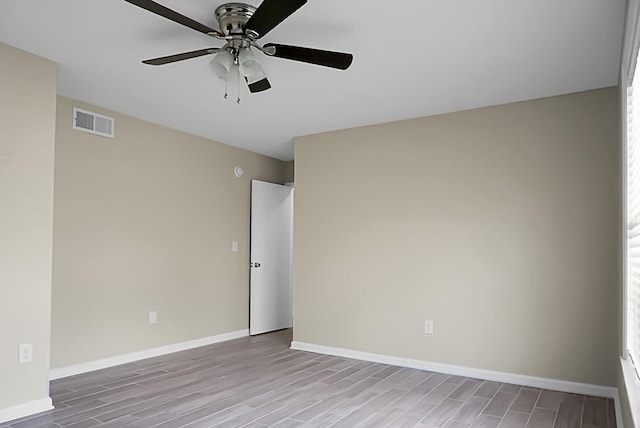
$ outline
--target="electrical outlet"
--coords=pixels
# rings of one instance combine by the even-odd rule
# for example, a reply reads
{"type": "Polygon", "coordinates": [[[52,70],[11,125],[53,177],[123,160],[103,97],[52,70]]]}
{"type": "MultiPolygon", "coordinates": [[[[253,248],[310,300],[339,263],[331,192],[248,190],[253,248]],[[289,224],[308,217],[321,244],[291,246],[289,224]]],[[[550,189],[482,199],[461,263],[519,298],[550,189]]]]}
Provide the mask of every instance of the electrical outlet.
{"type": "Polygon", "coordinates": [[[149,324],[156,324],[157,322],[157,312],[155,311],[150,311],[149,314],[149,324]]]}
{"type": "Polygon", "coordinates": [[[232,252],[238,252],[238,241],[234,241],[236,240],[232,241],[232,252]]]}
{"type": "Polygon", "coordinates": [[[433,320],[425,320],[424,325],[424,333],[426,334],[433,335],[433,320]]]}
{"type": "Polygon", "coordinates": [[[19,363],[22,364],[32,362],[33,358],[33,348],[31,343],[27,344],[20,344],[19,347],[19,363]]]}

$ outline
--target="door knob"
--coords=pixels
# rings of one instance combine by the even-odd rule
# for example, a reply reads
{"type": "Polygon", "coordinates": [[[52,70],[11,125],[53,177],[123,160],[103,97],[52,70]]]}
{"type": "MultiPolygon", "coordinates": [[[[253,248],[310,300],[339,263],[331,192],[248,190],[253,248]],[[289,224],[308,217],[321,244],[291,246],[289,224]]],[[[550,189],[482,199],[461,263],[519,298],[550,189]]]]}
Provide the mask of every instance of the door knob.
{"type": "Polygon", "coordinates": [[[257,262],[253,262],[255,263],[251,263],[250,266],[251,267],[259,268],[261,265],[261,263],[257,262]]]}

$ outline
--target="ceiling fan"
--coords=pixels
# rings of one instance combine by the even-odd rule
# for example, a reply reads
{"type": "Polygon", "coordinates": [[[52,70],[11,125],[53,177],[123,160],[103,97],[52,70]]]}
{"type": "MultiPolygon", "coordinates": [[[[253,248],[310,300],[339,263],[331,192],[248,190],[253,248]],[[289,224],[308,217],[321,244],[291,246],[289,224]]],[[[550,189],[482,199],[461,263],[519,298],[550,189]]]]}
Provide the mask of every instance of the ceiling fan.
{"type": "Polygon", "coordinates": [[[229,76],[233,67],[237,66],[239,72],[247,82],[250,92],[254,93],[268,90],[271,86],[259,63],[250,49],[254,48],[270,56],[319,65],[344,70],[350,66],[353,60],[352,54],[272,43],[261,45],[256,42],[305,4],[308,0],[265,0],[257,7],[243,3],[225,3],[215,9],[215,17],[219,25],[220,31],[194,20],[151,0],[124,0],[130,3],[175,22],[225,42],[222,47],[214,47],[145,60],[141,62],[151,65],[161,65],[212,54],[217,54],[211,62],[211,66],[219,77],[226,80],[229,76]]]}

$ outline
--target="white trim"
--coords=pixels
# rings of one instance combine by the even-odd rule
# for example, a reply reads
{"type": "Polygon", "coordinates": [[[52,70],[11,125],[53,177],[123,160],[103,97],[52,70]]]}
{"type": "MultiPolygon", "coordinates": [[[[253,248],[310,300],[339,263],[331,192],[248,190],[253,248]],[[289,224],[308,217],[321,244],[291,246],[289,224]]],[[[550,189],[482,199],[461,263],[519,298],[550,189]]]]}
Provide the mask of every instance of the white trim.
{"type": "Polygon", "coordinates": [[[358,351],[293,341],[291,345],[291,349],[325,354],[361,360],[436,372],[508,383],[580,394],[611,398],[615,398],[617,394],[617,388],[569,381],[494,371],[420,360],[358,351]]]}
{"type": "Polygon", "coordinates": [[[620,68],[622,77],[631,82],[635,73],[635,63],[638,52],[638,39],[640,35],[638,31],[638,14],[640,10],[638,0],[627,1],[623,34],[623,42],[621,48],[620,68]]]}
{"type": "Polygon", "coordinates": [[[626,360],[627,350],[627,318],[627,252],[628,240],[627,207],[627,125],[628,119],[627,115],[628,89],[627,80],[625,76],[621,74],[620,94],[621,104],[621,157],[621,205],[622,249],[621,260],[622,264],[621,268],[622,297],[622,318],[621,322],[622,328],[622,336],[620,353],[626,360]]]}
{"type": "MultiPolygon", "coordinates": [[[[628,87],[632,85],[636,72],[636,64],[638,60],[638,48],[640,44],[639,18],[640,6],[639,0],[628,0],[627,5],[620,71],[621,130],[622,164],[622,264],[622,348],[620,356],[620,361],[626,400],[632,419],[631,423],[636,427],[640,421],[640,383],[631,361],[627,358],[628,350],[628,317],[627,310],[628,306],[627,261],[627,165],[627,134],[628,114],[627,110],[628,94],[628,87]]],[[[616,398],[616,418],[619,426],[623,427],[623,420],[620,393],[620,389],[616,398]]]]}
{"type": "Polygon", "coordinates": [[[3,409],[0,409],[0,423],[2,423],[50,410],[54,409],[50,396],[45,398],[31,401],[3,409]]]}
{"type": "MultiPolygon", "coordinates": [[[[620,358],[620,362],[622,370],[623,379],[627,396],[627,400],[629,405],[629,408],[634,426],[639,426],[640,420],[640,380],[638,380],[634,367],[629,359],[620,358]]],[[[618,421],[623,420],[619,418],[618,421]]]]}
{"type": "Polygon", "coordinates": [[[49,379],[53,380],[84,373],[154,357],[204,346],[248,336],[248,329],[244,329],[236,331],[174,344],[145,350],[99,360],[53,369],[51,369],[49,379]]]}
{"type": "Polygon", "coordinates": [[[621,405],[620,398],[619,390],[616,391],[616,395],[614,398],[615,412],[616,422],[617,428],[624,428],[624,423],[622,409],[621,405]]]}

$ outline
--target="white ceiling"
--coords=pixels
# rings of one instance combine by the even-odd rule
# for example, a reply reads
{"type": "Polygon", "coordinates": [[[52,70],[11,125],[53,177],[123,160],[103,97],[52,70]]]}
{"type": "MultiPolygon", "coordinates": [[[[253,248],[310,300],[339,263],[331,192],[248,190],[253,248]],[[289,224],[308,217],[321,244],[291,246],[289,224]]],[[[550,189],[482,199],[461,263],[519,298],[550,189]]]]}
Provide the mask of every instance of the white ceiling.
{"type": "MultiPolygon", "coordinates": [[[[309,134],[617,85],[625,5],[625,0],[350,0],[311,0],[260,41],[352,52],[355,58],[351,69],[342,71],[263,56],[261,61],[273,88],[263,93],[249,94],[245,85],[241,86],[241,105],[236,105],[236,84],[229,86],[229,100],[223,100],[224,83],[209,70],[209,56],[157,67],[140,64],[140,60],[219,45],[223,43],[120,0],[0,0],[0,41],[52,60],[59,64],[59,94],[194,134],[284,160],[293,159],[293,137],[309,134]]],[[[217,29],[212,11],[225,0],[157,0],[163,5],[217,29]]],[[[257,7],[261,0],[246,0],[257,7]]]]}

